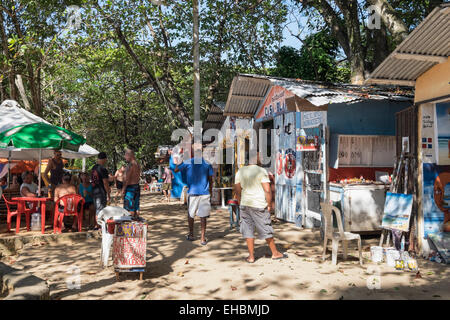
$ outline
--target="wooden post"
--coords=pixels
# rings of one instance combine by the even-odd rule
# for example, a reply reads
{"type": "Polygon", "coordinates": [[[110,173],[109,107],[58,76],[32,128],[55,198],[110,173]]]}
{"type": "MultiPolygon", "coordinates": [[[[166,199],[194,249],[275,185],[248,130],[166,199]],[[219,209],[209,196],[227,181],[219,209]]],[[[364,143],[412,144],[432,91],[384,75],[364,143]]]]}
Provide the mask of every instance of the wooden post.
{"type": "Polygon", "coordinates": [[[423,232],[424,228],[423,219],[423,207],[422,203],[423,185],[420,181],[423,181],[423,168],[422,141],[421,143],[422,135],[422,105],[418,105],[418,131],[417,138],[418,156],[417,154],[418,160],[417,165],[418,175],[417,179],[418,183],[418,189],[417,206],[418,210],[417,215],[417,238],[418,244],[419,254],[421,254],[423,249],[423,232]]]}
{"type": "Polygon", "coordinates": [[[199,58],[199,0],[193,0],[193,56],[194,66],[193,64],[194,70],[194,121],[200,121],[200,81],[199,58]]]}

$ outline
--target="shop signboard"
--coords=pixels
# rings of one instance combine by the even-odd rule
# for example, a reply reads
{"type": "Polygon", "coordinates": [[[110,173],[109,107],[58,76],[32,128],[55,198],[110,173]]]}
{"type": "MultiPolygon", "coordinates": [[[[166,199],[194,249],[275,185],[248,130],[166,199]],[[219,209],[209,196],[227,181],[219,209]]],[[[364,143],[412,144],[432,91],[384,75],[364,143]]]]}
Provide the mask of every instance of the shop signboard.
{"type": "Polygon", "coordinates": [[[294,94],[284,88],[280,86],[274,86],[270,91],[265,100],[256,113],[255,120],[258,122],[267,120],[271,119],[275,116],[287,112],[287,109],[285,101],[286,98],[294,96],[294,94]]]}
{"type": "Polygon", "coordinates": [[[435,137],[434,128],[435,124],[434,109],[434,104],[425,104],[421,106],[422,115],[421,124],[422,128],[421,129],[421,139],[422,159],[423,163],[436,163],[435,156],[435,149],[434,145],[435,137]]]}
{"type": "Polygon", "coordinates": [[[297,129],[297,137],[296,150],[299,151],[316,151],[318,147],[319,143],[319,137],[316,135],[307,135],[304,129],[297,129]]]}
{"type": "Polygon", "coordinates": [[[114,268],[119,269],[142,268],[146,266],[147,229],[147,223],[130,222],[132,223],[118,223],[115,228],[113,244],[113,262],[114,268]]]}
{"type": "Polygon", "coordinates": [[[326,112],[322,111],[311,111],[309,112],[302,112],[301,115],[301,128],[310,128],[319,126],[321,124],[325,124],[326,122],[326,112]]]}

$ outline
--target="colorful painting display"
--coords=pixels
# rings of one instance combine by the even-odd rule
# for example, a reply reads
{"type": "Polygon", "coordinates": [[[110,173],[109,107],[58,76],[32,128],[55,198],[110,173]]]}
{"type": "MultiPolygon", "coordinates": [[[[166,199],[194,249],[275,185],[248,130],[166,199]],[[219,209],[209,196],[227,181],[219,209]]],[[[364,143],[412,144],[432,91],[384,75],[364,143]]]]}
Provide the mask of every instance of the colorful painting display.
{"type": "Polygon", "coordinates": [[[386,229],[392,229],[399,230],[407,232],[409,229],[409,223],[412,209],[413,199],[413,195],[404,194],[400,194],[387,192],[384,210],[384,214],[382,220],[382,227],[386,229]]]}
{"type": "Polygon", "coordinates": [[[450,221],[450,166],[439,166],[435,164],[429,164],[425,163],[423,166],[423,201],[424,223],[424,237],[427,238],[429,234],[437,233],[442,229],[442,224],[450,221]]]}
{"type": "Polygon", "coordinates": [[[437,150],[437,165],[450,165],[450,103],[438,103],[435,108],[436,112],[436,121],[437,143],[438,141],[437,150]]]}

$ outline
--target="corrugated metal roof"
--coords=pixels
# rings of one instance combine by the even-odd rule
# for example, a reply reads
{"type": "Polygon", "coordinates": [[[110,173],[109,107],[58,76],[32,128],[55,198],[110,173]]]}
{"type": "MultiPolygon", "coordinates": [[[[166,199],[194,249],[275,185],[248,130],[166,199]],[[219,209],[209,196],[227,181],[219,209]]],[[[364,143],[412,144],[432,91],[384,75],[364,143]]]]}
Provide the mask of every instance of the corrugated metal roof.
{"type": "Polygon", "coordinates": [[[387,58],[373,71],[366,83],[400,84],[414,86],[416,79],[425,72],[435,65],[446,61],[450,53],[450,3],[445,3],[435,8],[387,58]]]}
{"type": "Polygon", "coordinates": [[[203,130],[207,130],[211,128],[213,128],[220,129],[226,118],[226,116],[224,116],[223,111],[225,107],[225,102],[214,102],[214,103],[209,112],[206,119],[203,124],[203,130]]]}
{"type": "Polygon", "coordinates": [[[412,100],[413,96],[413,92],[409,89],[389,86],[362,86],[358,85],[330,83],[293,79],[246,74],[240,74],[233,79],[228,98],[224,111],[224,115],[231,115],[245,117],[252,117],[261,105],[272,86],[280,86],[290,91],[299,97],[307,100],[311,103],[317,106],[334,103],[351,103],[363,100],[372,99],[378,100],[385,99],[400,101],[412,100]]]}

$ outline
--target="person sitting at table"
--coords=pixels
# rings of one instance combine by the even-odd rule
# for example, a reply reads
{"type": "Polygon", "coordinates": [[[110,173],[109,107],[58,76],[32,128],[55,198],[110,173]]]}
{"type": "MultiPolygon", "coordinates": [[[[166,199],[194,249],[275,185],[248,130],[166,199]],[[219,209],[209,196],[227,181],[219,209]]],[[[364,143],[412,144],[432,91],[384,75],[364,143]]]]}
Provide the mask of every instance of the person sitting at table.
{"type": "MultiPolygon", "coordinates": [[[[57,185],[54,191],[54,199],[55,205],[57,205],[60,213],[64,213],[64,204],[61,200],[60,203],[56,203],[58,199],[66,195],[77,194],[76,188],[71,182],[72,177],[70,173],[65,172],[62,177],[62,184],[57,185]]],[[[77,229],[77,219],[74,215],[73,220],[72,227],[67,227],[66,223],[64,223],[64,230],[61,232],[71,232],[77,229]]],[[[70,206],[70,202],[68,205],[70,206]]]]}
{"type": "MultiPolygon", "coordinates": [[[[37,197],[38,185],[33,182],[33,174],[30,172],[26,172],[22,175],[23,177],[23,182],[20,187],[20,195],[23,197],[37,197]]],[[[33,209],[34,204],[32,203],[34,202],[27,202],[27,206],[29,209],[33,209]]],[[[36,206],[35,209],[37,209],[36,206]]]]}
{"type": "Polygon", "coordinates": [[[0,186],[2,189],[2,190],[6,189],[7,185],[7,177],[5,176],[1,178],[0,181],[0,186]]]}
{"type": "Polygon", "coordinates": [[[92,184],[90,183],[89,176],[86,172],[81,172],[79,176],[81,181],[79,185],[78,192],[84,198],[85,202],[83,210],[86,212],[87,209],[88,211],[88,219],[89,229],[94,229],[95,225],[96,225],[92,218],[95,217],[95,208],[94,206],[92,194],[93,190],[92,184]]]}
{"type": "Polygon", "coordinates": [[[26,172],[23,176],[23,182],[21,186],[20,187],[20,195],[23,197],[35,197],[37,196],[38,186],[33,181],[33,174],[30,172],[26,172]]]}
{"type": "Polygon", "coordinates": [[[15,192],[20,190],[20,185],[18,181],[18,177],[15,175],[12,176],[12,181],[10,185],[6,187],[3,191],[6,193],[7,192],[11,192],[9,193],[15,192]]]}

